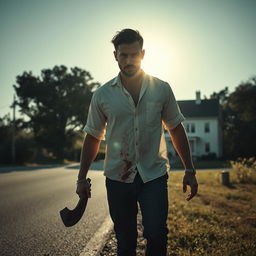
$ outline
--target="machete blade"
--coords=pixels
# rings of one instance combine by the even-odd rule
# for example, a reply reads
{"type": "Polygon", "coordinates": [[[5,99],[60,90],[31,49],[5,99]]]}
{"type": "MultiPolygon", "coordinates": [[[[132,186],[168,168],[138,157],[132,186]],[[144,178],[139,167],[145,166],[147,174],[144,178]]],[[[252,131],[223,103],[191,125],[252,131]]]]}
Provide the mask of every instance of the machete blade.
{"type": "MultiPolygon", "coordinates": [[[[87,205],[88,199],[88,197],[81,197],[78,202],[76,206],[73,210],[71,210],[66,207],[60,211],[60,215],[63,222],[66,227],[70,227],[75,225],[81,218],[82,217],[87,205]]],[[[88,180],[89,184],[91,180],[88,177],[88,180]]]]}
{"type": "Polygon", "coordinates": [[[76,224],[81,218],[85,210],[87,204],[88,198],[80,198],[78,202],[76,207],[72,210],[71,210],[66,207],[60,211],[60,215],[63,222],[66,227],[70,227],[76,224]]]}

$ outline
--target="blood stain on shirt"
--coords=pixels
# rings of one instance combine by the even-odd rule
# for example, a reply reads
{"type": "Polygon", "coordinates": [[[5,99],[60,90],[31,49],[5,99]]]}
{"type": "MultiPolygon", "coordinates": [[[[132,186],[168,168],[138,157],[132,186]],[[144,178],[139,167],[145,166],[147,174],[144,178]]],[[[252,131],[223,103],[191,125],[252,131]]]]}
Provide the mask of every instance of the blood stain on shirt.
{"type": "Polygon", "coordinates": [[[125,164],[122,175],[121,176],[121,180],[126,180],[132,172],[130,169],[132,166],[132,162],[125,159],[126,160],[123,160],[125,164]]]}
{"type": "Polygon", "coordinates": [[[122,173],[121,171],[119,178],[120,176],[121,181],[123,181],[127,180],[132,172],[131,167],[132,169],[132,161],[128,160],[129,155],[128,150],[129,146],[128,148],[127,136],[124,136],[121,145],[122,143],[122,148],[120,152],[120,156],[123,162],[123,168],[122,173]]]}

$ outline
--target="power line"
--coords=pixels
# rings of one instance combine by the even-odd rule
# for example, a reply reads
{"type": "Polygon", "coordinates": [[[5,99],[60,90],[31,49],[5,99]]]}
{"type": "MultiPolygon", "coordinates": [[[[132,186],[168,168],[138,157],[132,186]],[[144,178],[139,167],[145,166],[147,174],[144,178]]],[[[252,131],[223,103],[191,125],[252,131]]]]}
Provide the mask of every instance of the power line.
{"type": "Polygon", "coordinates": [[[15,120],[16,122],[15,118],[15,114],[16,100],[15,94],[14,93],[13,100],[13,105],[11,106],[13,109],[13,125],[12,129],[13,127],[12,132],[13,130],[12,135],[12,163],[15,164],[15,157],[16,159],[15,150],[15,120]]]}

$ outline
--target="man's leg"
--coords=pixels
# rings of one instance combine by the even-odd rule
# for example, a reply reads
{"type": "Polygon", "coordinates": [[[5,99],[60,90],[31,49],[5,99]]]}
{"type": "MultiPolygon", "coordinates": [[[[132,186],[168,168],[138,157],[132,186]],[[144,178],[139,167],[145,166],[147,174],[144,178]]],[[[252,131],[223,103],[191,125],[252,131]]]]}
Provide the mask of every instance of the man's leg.
{"type": "Polygon", "coordinates": [[[139,194],[138,200],[140,204],[142,215],[142,220],[144,228],[144,236],[147,240],[146,256],[166,256],[167,250],[167,238],[168,230],[167,226],[168,208],[168,191],[167,187],[168,175],[167,173],[166,175],[149,182],[144,183],[139,194]]]}
{"type": "Polygon", "coordinates": [[[125,183],[111,180],[106,178],[107,195],[110,215],[114,224],[114,228],[118,244],[117,253],[118,256],[136,256],[137,236],[137,216],[138,210],[136,194],[136,188],[134,183],[130,184],[125,183]]]}

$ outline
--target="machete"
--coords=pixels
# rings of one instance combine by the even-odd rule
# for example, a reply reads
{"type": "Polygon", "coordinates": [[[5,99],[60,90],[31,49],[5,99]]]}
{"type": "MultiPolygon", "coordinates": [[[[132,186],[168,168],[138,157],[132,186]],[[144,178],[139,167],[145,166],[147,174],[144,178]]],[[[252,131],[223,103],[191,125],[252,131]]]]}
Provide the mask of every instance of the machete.
{"type": "MultiPolygon", "coordinates": [[[[82,217],[87,205],[88,199],[88,197],[80,197],[80,198],[76,206],[73,210],[71,210],[66,207],[60,211],[60,215],[63,222],[66,227],[70,227],[75,225],[81,218],[82,217]]],[[[87,180],[89,184],[91,180],[88,178],[87,180]]]]}

